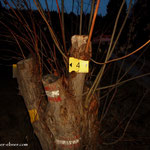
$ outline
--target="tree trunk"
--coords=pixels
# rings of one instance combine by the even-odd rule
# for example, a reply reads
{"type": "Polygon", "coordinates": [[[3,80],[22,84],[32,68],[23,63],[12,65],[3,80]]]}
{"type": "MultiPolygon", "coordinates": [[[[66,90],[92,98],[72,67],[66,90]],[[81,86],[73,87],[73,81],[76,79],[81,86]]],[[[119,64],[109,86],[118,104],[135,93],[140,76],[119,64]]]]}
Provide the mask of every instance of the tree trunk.
{"type": "Polygon", "coordinates": [[[47,127],[44,120],[46,109],[48,103],[45,96],[44,95],[44,91],[42,86],[42,82],[40,80],[40,76],[37,71],[35,62],[33,58],[28,58],[30,59],[23,60],[17,63],[17,79],[19,86],[20,93],[23,97],[30,116],[31,121],[34,131],[38,138],[40,142],[43,149],[43,150],[47,150],[49,149],[49,145],[53,145],[53,141],[51,132],[47,127]]]}
{"type": "MultiPolygon", "coordinates": [[[[25,59],[17,63],[17,78],[21,95],[23,96],[26,106],[29,112],[30,118],[34,131],[38,138],[41,144],[43,150],[66,150],[70,149],[74,150],[87,149],[91,150],[97,148],[96,142],[98,141],[98,112],[98,99],[95,94],[89,105],[88,109],[84,109],[84,102],[85,96],[83,96],[83,92],[87,92],[88,88],[85,84],[85,73],[71,72],[66,80],[68,84],[64,86],[64,78],[58,78],[52,75],[47,75],[41,79],[40,76],[36,62],[33,58],[25,59]]],[[[86,54],[85,49],[87,42],[88,36],[80,36],[74,35],[71,40],[72,42],[72,46],[70,50],[70,56],[82,60],[89,60],[91,56],[92,52],[91,46],[90,45],[89,50],[86,54]]]]}

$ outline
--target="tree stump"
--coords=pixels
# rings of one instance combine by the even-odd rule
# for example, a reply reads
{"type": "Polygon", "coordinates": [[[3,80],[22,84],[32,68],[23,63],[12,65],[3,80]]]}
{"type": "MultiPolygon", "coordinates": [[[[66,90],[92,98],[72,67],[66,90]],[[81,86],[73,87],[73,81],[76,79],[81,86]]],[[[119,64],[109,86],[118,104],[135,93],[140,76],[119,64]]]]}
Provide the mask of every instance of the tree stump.
{"type": "MultiPolygon", "coordinates": [[[[35,59],[30,58],[25,60],[18,62],[17,67],[18,72],[17,74],[17,78],[21,95],[23,96],[27,109],[28,109],[31,121],[34,131],[38,138],[42,146],[43,150],[71,150],[90,149],[88,150],[96,149],[96,143],[98,136],[98,105],[98,98],[95,94],[89,105],[89,109],[85,109],[84,106],[85,96],[83,96],[83,92],[87,92],[88,88],[85,84],[85,79],[86,73],[71,72],[66,80],[68,82],[68,86],[64,86],[63,77],[58,78],[53,75],[46,75],[41,79],[35,59]]],[[[71,40],[72,44],[71,48],[69,52],[71,57],[82,60],[85,60],[89,61],[92,53],[91,44],[89,47],[89,51],[85,52],[88,36],[82,36],[74,35],[71,40]]]]}

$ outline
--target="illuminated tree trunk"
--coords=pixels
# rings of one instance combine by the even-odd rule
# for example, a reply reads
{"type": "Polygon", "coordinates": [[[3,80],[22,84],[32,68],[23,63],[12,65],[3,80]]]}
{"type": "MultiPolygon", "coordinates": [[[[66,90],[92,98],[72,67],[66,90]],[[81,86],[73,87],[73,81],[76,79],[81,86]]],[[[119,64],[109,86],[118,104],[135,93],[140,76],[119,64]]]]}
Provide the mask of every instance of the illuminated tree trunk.
{"type": "MultiPolygon", "coordinates": [[[[65,84],[64,82],[64,78],[58,78],[52,75],[47,75],[41,79],[37,68],[36,61],[32,58],[31,58],[18,62],[17,67],[18,72],[17,76],[20,92],[24,99],[27,108],[29,112],[30,118],[34,131],[38,138],[41,144],[43,150],[66,150],[70,149],[74,150],[87,149],[91,150],[97,148],[98,134],[98,118],[97,120],[98,112],[98,99],[97,95],[94,95],[87,109],[84,108],[84,104],[85,96],[83,93],[88,91],[89,87],[85,86],[85,79],[86,73],[78,72],[70,72],[69,78],[65,78],[65,84]]],[[[86,46],[88,37],[75,35],[71,38],[72,44],[70,51],[70,56],[76,59],[89,61],[91,57],[92,51],[90,44],[87,54],[85,51],[86,46]]],[[[70,66],[75,65],[73,64],[69,64],[70,66]]]]}

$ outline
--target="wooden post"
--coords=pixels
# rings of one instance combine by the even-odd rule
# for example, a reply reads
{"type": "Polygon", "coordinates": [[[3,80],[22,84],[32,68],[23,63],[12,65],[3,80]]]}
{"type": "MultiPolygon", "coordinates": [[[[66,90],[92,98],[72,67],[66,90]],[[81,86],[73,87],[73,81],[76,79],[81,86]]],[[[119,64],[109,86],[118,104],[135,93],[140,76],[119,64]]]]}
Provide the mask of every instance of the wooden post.
{"type": "MultiPolygon", "coordinates": [[[[78,105],[80,112],[81,120],[82,120],[80,124],[81,131],[82,145],[86,145],[86,148],[89,150],[93,149],[91,150],[97,149],[97,147],[96,143],[98,140],[98,110],[99,106],[98,99],[98,95],[95,94],[90,102],[88,110],[85,109],[84,104],[85,100],[85,96],[83,96],[83,91],[87,91],[88,87],[85,86],[85,79],[86,73],[71,72],[69,78],[69,90],[73,92],[72,93],[78,105]]],[[[76,58],[80,60],[83,60],[90,61],[90,59],[92,55],[92,51],[91,42],[89,45],[88,49],[86,50],[88,40],[88,36],[80,35],[74,35],[71,39],[72,45],[70,51],[70,56],[76,58]]]]}
{"type": "MultiPolygon", "coordinates": [[[[71,39],[72,45],[70,51],[70,57],[72,57],[82,60],[87,60],[89,61],[91,57],[92,53],[91,44],[90,45],[88,53],[85,52],[86,44],[87,44],[88,36],[78,35],[74,35],[71,39]]],[[[74,95],[77,102],[81,103],[82,99],[83,89],[84,86],[86,73],[80,73],[72,72],[71,74],[70,72],[69,84],[69,88],[72,92],[73,90],[73,95],[74,95]]]]}

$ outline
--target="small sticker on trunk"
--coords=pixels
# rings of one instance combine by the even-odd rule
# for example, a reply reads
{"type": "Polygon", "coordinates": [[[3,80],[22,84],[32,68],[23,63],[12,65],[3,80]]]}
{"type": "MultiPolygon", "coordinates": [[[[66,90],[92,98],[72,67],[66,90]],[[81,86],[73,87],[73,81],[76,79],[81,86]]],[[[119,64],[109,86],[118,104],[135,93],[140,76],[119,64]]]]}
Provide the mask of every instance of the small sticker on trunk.
{"type": "Polygon", "coordinates": [[[31,123],[35,122],[35,121],[39,120],[39,117],[36,109],[33,109],[28,111],[29,113],[31,123]]]}
{"type": "Polygon", "coordinates": [[[61,100],[60,94],[59,90],[56,90],[56,87],[51,86],[53,87],[49,86],[51,87],[47,86],[43,87],[45,88],[45,91],[49,101],[58,102],[62,101],[61,100]]]}
{"type": "Polygon", "coordinates": [[[13,69],[13,78],[16,78],[17,76],[17,65],[15,64],[12,65],[13,69]]]}

